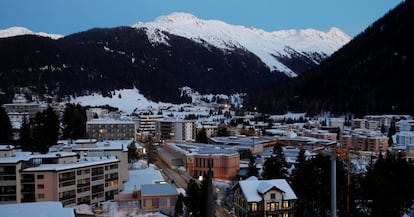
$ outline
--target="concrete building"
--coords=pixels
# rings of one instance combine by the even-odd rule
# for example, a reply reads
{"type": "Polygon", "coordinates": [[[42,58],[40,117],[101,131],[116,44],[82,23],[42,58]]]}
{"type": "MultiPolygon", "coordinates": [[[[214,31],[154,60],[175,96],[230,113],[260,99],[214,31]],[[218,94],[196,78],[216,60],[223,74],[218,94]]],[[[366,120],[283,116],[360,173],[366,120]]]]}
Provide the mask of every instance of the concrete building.
{"type": "Polygon", "coordinates": [[[156,135],[160,138],[156,138],[160,140],[181,141],[195,141],[196,135],[196,131],[195,120],[168,119],[164,119],[162,120],[158,120],[157,122],[156,135]]]}
{"type": "MultiPolygon", "coordinates": [[[[59,141],[59,143],[63,145],[62,150],[69,152],[74,152],[81,156],[100,158],[105,158],[109,156],[114,156],[120,160],[120,170],[119,168],[120,175],[120,179],[121,183],[128,181],[128,146],[134,141],[128,140],[124,140],[108,141],[110,140],[99,142],[95,139],[79,139],[70,142],[68,141],[59,141]]],[[[134,142],[134,144],[138,149],[139,145],[134,142]]]]}
{"type": "Polygon", "coordinates": [[[157,121],[162,119],[164,117],[161,115],[139,115],[137,122],[138,122],[137,131],[137,132],[141,137],[145,137],[151,135],[151,136],[155,135],[157,126],[157,121]]]}
{"type": "Polygon", "coordinates": [[[274,216],[293,217],[294,215],[297,197],[291,187],[285,179],[259,180],[255,177],[251,177],[246,180],[238,182],[233,188],[234,215],[240,217],[250,216],[265,217],[274,216]]]}
{"type": "Polygon", "coordinates": [[[37,202],[46,201],[59,201],[65,206],[72,206],[83,203],[92,204],[111,199],[119,192],[121,185],[119,167],[120,160],[113,156],[108,156],[104,158],[78,158],[77,153],[71,152],[52,152],[45,154],[35,154],[28,152],[15,151],[12,146],[0,146],[0,189],[2,190],[0,196],[0,204],[5,203],[37,202]]]}
{"type": "Polygon", "coordinates": [[[402,131],[404,132],[400,132],[396,133],[396,141],[398,145],[407,145],[414,144],[414,132],[406,131],[402,131]]]}
{"type": "Polygon", "coordinates": [[[129,119],[94,119],[86,122],[86,130],[89,138],[96,139],[99,141],[108,140],[136,140],[136,131],[135,122],[129,119]]]}
{"type": "Polygon", "coordinates": [[[365,119],[353,119],[351,123],[352,130],[353,129],[366,129],[366,124],[367,120],[365,119]]]}
{"type": "Polygon", "coordinates": [[[238,152],[230,149],[225,149],[219,145],[201,144],[185,144],[169,143],[164,146],[165,150],[171,152],[175,156],[180,156],[187,171],[190,176],[197,177],[206,175],[210,164],[212,169],[214,179],[234,180],[238,171],[240,167],[240,156],[238,152]]]}

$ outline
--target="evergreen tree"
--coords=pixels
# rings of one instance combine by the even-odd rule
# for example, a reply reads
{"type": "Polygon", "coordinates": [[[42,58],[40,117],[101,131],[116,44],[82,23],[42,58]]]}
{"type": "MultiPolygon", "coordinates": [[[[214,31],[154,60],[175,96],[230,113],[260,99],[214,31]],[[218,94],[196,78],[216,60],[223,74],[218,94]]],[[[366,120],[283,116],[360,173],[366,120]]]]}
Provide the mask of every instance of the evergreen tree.
{"type": "Polygon", "coordinates": [[[282,148],[280,144],[276,144],[274,147],[273,151],[273,155],[269,158],[266,159],[263,166],[263,173],[262,175],[263,179],[278,179],[276,178],[282,179],[287,177],[287,171],[285,157],[282,148]]]}
{"type": "Polygon", "coordinates": [[[12,135],[12,126],[8,115],[4,108],[1,105],[0,108],[0,143],[6,144],[10,144],[12,135]]]}
{"type": "Polygon", "coordinates": [[[257,165],[256,166],[255,158],[249,150],[249,159],[248,170],[248,174],[246,174],[250,177],[251,176],[256,176],[257,178],[258,174],[257,165]]]}
{"type": "Polygon", "coordinates": [[[86,109],[79,104],[75,105],[70,103],[67,103],[65,109],[62,119],[63,129],[63,137],[66,138],[76,139],[79,138],[85,138],[86,136],[86,120],[87,122],[86,109]]]}
{"type": "Polygon", "coordinates": [[[205,128],[202,128],[200,132],[197,133],[196,138],[196,142],[203,143],[208,143],[208,139],[207,134],[205,128]]]}
{"type": "Polygon", "coordinates": [[[187,185],[187,192],[188,198],[186,206],[187,206],[189,212],[192,213],[192,216],[200,216],[200,210],[202,203],[200,203],[201,199],[201,188],[199,184],[193,179],[190,179],[187,185]]]}
{"type": "Polygon", "coordinates": [[[401,155],[397,156],[388,153],[385,159],[380,155],[377,161],[369,167],[365,178],[363,182],[363,201],[362,206],[368,211],[370,216],[383,217],[398,217],[402,216],[404,212],[408,212],[414,199],[414,190],[411,183],[414,178],[414,166],[406,161],[401,155]]]}
{"type": "Polygon", "coordinates": [[[388,131],[388,139],[389,137],[388,142],[389,146],[392,146],[394,143],[392,137],[396,132],[395,118],[394,117],[391,121],[390,127],[388,131]]]}
{"type": "Polygon", "coordinates": [[[20,132],[20,136],[18,142],[18,143],[23,151],[32,151],[32,144],[31,129],[30,125],[25,117],[23,120],[20,132]]]}
{"type": "Polygon", "coordinates": [[[47,153],[48,151],[46,136],[47,132],[45,131],[44,122],[44,118],[41,112],[37,112],[33,121],[33,139],[34,151],[37,151],[41,153],[47,153]]]}
{"type": "Polygon", "coordinates": [[[130,163],[134,162],[138,160],[137,149],[135,145],[135,141],[133,141],[127,146],[128,150],[128,162],[130,163]]]}
{"type": "Polygon", "coordinates": [[[46,146],[49,147],[57,144],[58,139],[59,135],[60,126],[59,125],[59,119],[57,115],[54,110],[50,107],[47,108],[47,109],[42,112],[43,118],[43,124],[45,133],[45,138],[46,146]]]}
{"type": "Polygon", "coordinates": [[[178,196],[175,207],[174,213],[174,217],[178,217],[183,215],[184,211],[184,205],[185,199],[182,193],[181,192],[178,196]]]}

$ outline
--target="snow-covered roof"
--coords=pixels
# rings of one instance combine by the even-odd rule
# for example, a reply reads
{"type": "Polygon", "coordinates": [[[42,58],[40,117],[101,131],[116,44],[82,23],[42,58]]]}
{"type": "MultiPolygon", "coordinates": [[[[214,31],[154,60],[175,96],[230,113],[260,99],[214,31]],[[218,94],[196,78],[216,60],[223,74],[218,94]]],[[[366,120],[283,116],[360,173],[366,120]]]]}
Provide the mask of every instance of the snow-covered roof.
{"type": "Polygon", "coordinates": [[[239,184],[242,191],[245,197],[248,202],[257,202],[262,201],[262,197],[261,194],[262,194],[273,188],[276,188],[281,190],[283,195],[283,199],[286,200],[293,200],[297,199],[296,195],[293,190],[290,186],[285,179],[260,180],[258,180],[254,178],[250,179],[250,178],[243,181],[239,181],[238,185],[239,184]]]}
{"type": "Polygon", "coordinates": [[[14,149],[14,146],[12,145],[0,145],[0,149],[1,151],[14,149]]]}
{"type": "Polygon", "coordinates": [[[176,188],[173,184],[147,184],[145,185],[141,185],[141,195],[143,196],[170,195],[178,195],[178,192],[176,188]]]}
{"type": "MultiPolygon", "coordinates": [[[[83,140],[79,142],[76,139],[75,144],[70,144],[69,141],[65,140],[60,140],[59,143],[64,145],[67,146],[71,146],[73,151],[92,150],[96,149],[97,150],[121,150],[126,151],[128,150],[128,146],[131,142],[131,140],[108,140],[97,142],[95,141],[97,140],[92,139],[90,143],[94,143],[97,145],[94,147],[82,147],[82,145],[80,144],[87,143],[89,139],[87,140],[83,140]]],[[[134,145],[138,148],[143,148],[137,143],[134,145]]]]}
{"type": "Polygon", "coordinates": [[[161,174],[159,170],[155,170],[153,167],[149,167],[145,169],[129,170],[128,171],[129,181],[124,183],[124,187],[122,192],[119,193],[122,194],[128,194],[133,193],[134,190],[140,190],[142,185],[159,183],[164,181],[164,179],[161,174]]]}
{"type": "Polygon", "coordinates": [[[39,171],[59,171],[73,169],[85,167],[98,165],[102,164],[115,163],[120,161],[115,157],[106,157],[104,158],[85,158],[80,160],[79,162],[62,164],[42,164],[36,167],[33,167],[27,168],[23,170],[24,172],[39,171]]]}
{"type": "Polygon", "coordinates": [[[0,217],[23,217],[27,216],[36,217],[57,217],[55,216],[64,217],[75,217],[75,212],[73,208],[63,208],[62,202],[35,202],[31,203],[26,203],[8,204],[0,205],[0,217]]]}
{"type": "Polygon", "coordinates": [[[135,124],[135,122],[130,119],[94,119],[86,122],[88,123],[86,124],[135,124]]]}
{"type": "Polygon", "coordinates": [[[63,151],[57,152],[51,152],[44,154],[28,152],[24,152],[15,150],[14,154],[16,154],[14,156],[10,157],[6,157],[0,158],[0,163],[17,163],[21,161],[28,161],[31,159],[36,159],[53,158],[68,157],[72,156],[76,156],[77,154],[73,152],[67,152],[63,151]]]}

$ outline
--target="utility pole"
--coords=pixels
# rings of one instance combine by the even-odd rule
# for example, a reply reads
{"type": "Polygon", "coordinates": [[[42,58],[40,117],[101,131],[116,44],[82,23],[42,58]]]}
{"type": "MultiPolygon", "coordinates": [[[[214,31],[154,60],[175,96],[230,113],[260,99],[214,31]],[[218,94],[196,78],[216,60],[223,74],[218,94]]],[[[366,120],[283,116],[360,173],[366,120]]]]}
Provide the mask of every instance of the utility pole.
{"type": "Polygon", "coordinates": [[[337,191],[336,186],[336,157],[333,153],[330,157],[331,159],[331,217],[336,217],[337,203],[337,191]]]}

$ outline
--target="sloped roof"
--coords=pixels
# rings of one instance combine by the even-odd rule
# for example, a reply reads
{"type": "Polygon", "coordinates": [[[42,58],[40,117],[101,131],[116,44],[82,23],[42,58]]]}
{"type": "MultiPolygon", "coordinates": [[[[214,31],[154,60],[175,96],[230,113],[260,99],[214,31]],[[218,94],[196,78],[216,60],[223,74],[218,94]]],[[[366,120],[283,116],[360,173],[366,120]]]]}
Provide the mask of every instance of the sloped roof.
{"type": "Polygon", "coordinates": [[[268,191],[273,188],[276,188],[281,190],[283,195],[284,200],[292,200],[297,199],[297,197],[293,190],[290,186],[285,179],[260,180],[254,179],[247,179],[249,180],[239,181],[239,183],[240,187],[245,197],[248,202],[257,202],[262,201],[262,196],[260,195],[268,191]]]}

